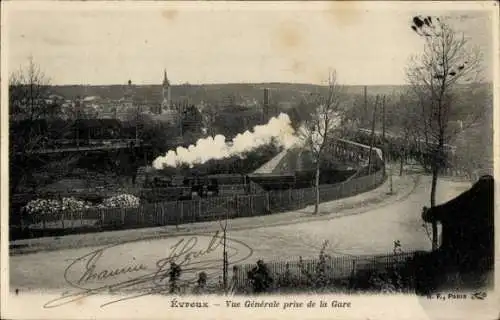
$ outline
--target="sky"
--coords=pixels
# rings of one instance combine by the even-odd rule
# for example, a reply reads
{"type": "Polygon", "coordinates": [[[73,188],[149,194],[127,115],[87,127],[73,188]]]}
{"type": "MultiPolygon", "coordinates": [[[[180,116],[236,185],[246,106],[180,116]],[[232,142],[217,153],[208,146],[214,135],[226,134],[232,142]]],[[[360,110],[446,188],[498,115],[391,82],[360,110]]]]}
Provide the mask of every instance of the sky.
{"type": "Polygon", "coordinates": [[[480,48],[484,55],[485,79],[492,80],[492,11],[477,10],[481,6],[474,6],[474,12],[453,4],[454,11],[443,11],[441,6],[429,11],[431,4],[425,3],[426,11],[419,10],[418,5],[358,2],[338,3],[296,3],[292,2],[277,4],[249,3],[171,3],[39,2],[28,5],[23,1],[2,6],[3,22],[5,28],[9,70],[26,64],[30,55],[54,84],[125,84],[129,79],[136,84],[161,84],[165,68],[172,84],[192,83],[273,82],[321,83],[328,79],[328,72],[335,68],[339,82],[346,84],[376,85],[405,83],[405,68],[410,57],[423,49],[423,43],[410,28],[410,20],[417,13],[451,15],[458,30],[465,32],[471,44],[480,48]]]}

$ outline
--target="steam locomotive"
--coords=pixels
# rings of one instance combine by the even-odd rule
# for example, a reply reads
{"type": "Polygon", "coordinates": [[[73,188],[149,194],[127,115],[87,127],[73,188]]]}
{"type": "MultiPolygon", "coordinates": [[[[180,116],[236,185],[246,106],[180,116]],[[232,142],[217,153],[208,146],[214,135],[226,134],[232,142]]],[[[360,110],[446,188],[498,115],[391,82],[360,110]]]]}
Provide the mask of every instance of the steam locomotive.
{"type": "MultiPolygon", "coordinates": [[[[291,173],[269,174],[259,174],[253,173],[243,174],[231,173],[209,174],[201,173],[194,170],[183,172],[182,171],[170,172],[163,170],[156,170],[151,167],[144,171],[142,180],[144,188],[143,198],[159,198],[163,201],[187,200],[196,197],[212,197],[228,195],[253,193],[257,190],[265,191],[276,190],[282,190],[302,188],[307,188],[313,186],[315,178],[315,171],[303,171],[291,173]]],[[[354,170],[341,171],[331,170],[323,170],[320,179],[321,184],[331,184],[343,181],[353,174],[354,170]]]]}

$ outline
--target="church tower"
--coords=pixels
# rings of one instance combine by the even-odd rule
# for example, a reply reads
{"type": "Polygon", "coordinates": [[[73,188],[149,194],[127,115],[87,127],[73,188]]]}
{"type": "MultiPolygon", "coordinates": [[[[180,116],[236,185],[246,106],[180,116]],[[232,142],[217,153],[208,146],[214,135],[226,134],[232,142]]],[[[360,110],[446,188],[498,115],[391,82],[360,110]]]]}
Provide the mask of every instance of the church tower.
{"type": "Polygon", "coordinates": [[[162,104],[162,110],[170,110],[172,106],[171,103],[171,88],[170,83],[168,79],[166,70],[164,70],[164,77],[162,87],[162,95],[163,99],[162,104]]]}
{"type": "Polygon", "coordinates": [[[131,80],[128,80],[127,86],[125,90],[124,98],[125,104],[125,108],[127,108],[128,109],[133,107],[134,99],[134,92],[131,80]]]}

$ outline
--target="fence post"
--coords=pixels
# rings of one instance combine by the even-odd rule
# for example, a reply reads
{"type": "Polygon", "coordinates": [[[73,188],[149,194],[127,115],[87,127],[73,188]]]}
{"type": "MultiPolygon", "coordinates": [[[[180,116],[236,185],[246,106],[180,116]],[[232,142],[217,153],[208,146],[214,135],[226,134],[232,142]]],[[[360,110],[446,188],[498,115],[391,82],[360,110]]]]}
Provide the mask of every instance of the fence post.
{"type": "Polygon", "coordinates": [[[65,215],[65,212],[61,210],[61,215],[60,220],[61,218],[62,229],[66,228],[65,227],[64,222],[65,215]]]}
{"type": "Polygon", "coordinates": [[[180,201],[180,207],[181,217],[183,217],[183,201],[180,201]]]}
{"type": "Polygon", "coordinates": [[[160,225],[165,225],[165,219],[164,206],[162,202],[159,206],[157,203],[154,204],[155,208],[155,213],[156,211],[160,221],[160,225]]]}
{"type": "Polygon", "coordinates": [[[177,208],[178,209],[179,208],[178,204],[181,203],[180,209],[180,215],[177,215],[176,221],[176,225],[182,224],[184,217],[183,212],[182,201],[180,202],[175,202],[176,206],[175,207],[176,210],[172,210],[172,212],[178,212],[177,208]]]}
{"type": "Polygon", "coordinates": [[[104,225],[105,217],[105,210],[104,208],[100,210],[101,216],[101,221],[102,225],[104,225]]]}
{"type": "Polygon", "coordinates": [[[240,213],[239,208],[239,200],[238,202],[239,198],[237,194],[235,197],[236,199],[235,204],[236,202],[236,216],[239,216],[239,211],[240,213]]]}
{"type": "Polygon", "coordinates": [[[283,191],[281,190],[279,191],[280,197],[280,211],[283,210],[283,206],[284,208],[283,204],[284,200],[283,202],[283,191]]]}
{"type": "Polygon", "coordinates": [[[249,196],[250,201],[251,215],[252,216],[254,216],[254,196],[252,195],[249,196]]]}
{"type": "Polygon", "coordinates": [[[202,214],[202,208],[201,199],[202,198],[198,199],[198,214],[201,218],[202,214]]]}
{"type": "Polygon", "coordinates": [[[121,210],[121,221],[123,227],[125,224],[125,211],[122,207],[121,210]]]}
{"type": "Polygon", "coordinates": [[[270,209],[270,199],[269,192],[266,192],[266,210],[269,214],[271,210],[270,209]]]}
{"type": "Polygon", "coordinates": [[[73,210],[70,210],[70,218],[71,228],[74,228],[74,222],[73,218],[74,218],[73,214],[73,210]]]}

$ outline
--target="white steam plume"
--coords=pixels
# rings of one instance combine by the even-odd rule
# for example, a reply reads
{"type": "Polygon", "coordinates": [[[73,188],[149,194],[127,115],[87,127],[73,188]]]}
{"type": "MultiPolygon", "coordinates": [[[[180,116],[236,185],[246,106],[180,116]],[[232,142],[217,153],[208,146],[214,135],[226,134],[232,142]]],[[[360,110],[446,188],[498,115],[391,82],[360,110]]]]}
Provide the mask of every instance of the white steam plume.
{"type": "Polygon", "coordinates": [[[226,143],[224,135],[219,135],[198,140],[196,145],[191,145],[187,148],[179,147],[175,150],[170,150],[163,156],[157,157],[153,162],[153,167],[157,169],[161,169],[167,166],[172,167],[176,167],[180,165],[188,165],[192,167],[196,164],[202,164],[210,160],[218,160],[235,156],[241,156],[245,153],[261,146],[274,142],[279,146],[289,149],[298,142],[298,137],[296,136],[290,120],[287,114],[282,113],[277,117],[271,118],[267,124],[255,126],[252,131],[246,131],[237,135],[231,143],[226,143]]]}

